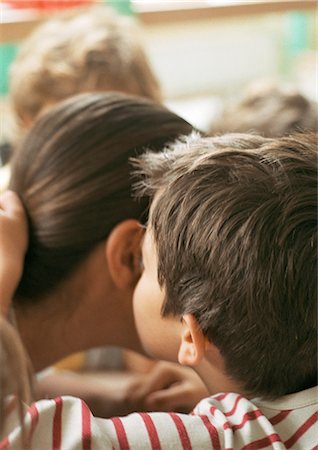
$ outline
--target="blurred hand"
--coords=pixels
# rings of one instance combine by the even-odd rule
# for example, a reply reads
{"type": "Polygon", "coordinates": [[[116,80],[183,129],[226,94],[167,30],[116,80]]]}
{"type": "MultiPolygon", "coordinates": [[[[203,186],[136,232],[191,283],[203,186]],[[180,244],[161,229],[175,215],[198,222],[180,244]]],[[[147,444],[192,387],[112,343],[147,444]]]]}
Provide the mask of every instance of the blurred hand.
{"type": "Polygon", "coordinates": [[[102,418],[108,418],[114,416],[123,416],[135,411],[132,404],[127,403],[126,394],[127,390],[138,375],[131,374],[127,372],[119,371],[107,371],[80,373],[65,370],[51,369],[51,371],[43,376],[37,381],[36,388],[36,399],[53,398],[65,395],[69,395],[81,398],[85,401],[94,416],[102,418]]]}
{"type": "Polygon", "coordinates": [[[14,292],[20,279],[23,269],[23,263],[28,241],[28,233],[27,222],[23,207],[17,195],[10,191],[0,194],[0,306],[2,314],[6,314],[14,292]]]}
{"type": "Polygon", "coordinates": [[[132,409],[146,411],[174,411],[178,412],[189,413],[201,399],[209,396],[209,392],[199,377],[193,369],[166,362],[158,362],[152,370],[152,371],[132,382],[130,387],[127,391],[127,402],[132,409]]]}
{"type": "Polygon", "coordinates": [[[37,398],[54,398],[61,395],[71,395],[84,399],[95,416],[105,418],[126,415],[136,411],[174,411],[187,413],[191,411],[198,402],[209,394],[203,383],[195,372],[191,369],[179,366],[175,364],[163,362],[158,362],[152,371],[147,374],[139,374],[121,371],[104,371],[93,373],[76,373],[68,371],[54,370],[40,379],[37,384],[37,398]]]}

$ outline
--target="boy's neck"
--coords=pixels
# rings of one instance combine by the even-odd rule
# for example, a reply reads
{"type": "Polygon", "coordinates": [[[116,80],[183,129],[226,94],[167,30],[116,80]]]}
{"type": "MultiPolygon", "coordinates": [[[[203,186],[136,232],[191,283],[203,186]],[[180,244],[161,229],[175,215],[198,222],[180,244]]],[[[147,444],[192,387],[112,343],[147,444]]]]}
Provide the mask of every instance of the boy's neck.
{"type": "Polygon", "coordinates": [[[213,364],[205,357],[198,366],[194,368],[197,373],[200,377],[206,386],[211,396],[212,395],[222,392],[233,392],[243,394],[243,390],[242,389],[237,382],[225,374],[223,366],[213,364]]]}

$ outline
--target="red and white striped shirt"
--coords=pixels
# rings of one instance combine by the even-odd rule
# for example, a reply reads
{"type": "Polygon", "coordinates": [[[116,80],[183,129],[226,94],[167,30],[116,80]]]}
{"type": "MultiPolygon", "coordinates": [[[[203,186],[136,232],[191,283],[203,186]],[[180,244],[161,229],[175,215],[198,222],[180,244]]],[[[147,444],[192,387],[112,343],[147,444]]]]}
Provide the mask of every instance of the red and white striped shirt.
{"type": "MultiPolygon", "coordinates": [[[[231,393],[219,394],[202,400],[190,415],[171,413],[135,413],[123,418],[100,419],[93,417],[87,406],[82,400],[71,397],[61,397],[54,400],[42,400],[35,403],[28,408],[25,418],[26,429],[31,435],[32,450],[186,450],[229,450],[233,449],[248,450],[269,449],[318,450],[317,408],[318,400],[318,391],[316,387],[301,392],[283,397],[273,402],[266,402],[259,399],[249,400],[237,394],[231,393]]],[[[9,414],[5,429],[6,436],[0,443],[0,450],[23,450],[21,442],[21,429],[15,409],[9,414]]]]}

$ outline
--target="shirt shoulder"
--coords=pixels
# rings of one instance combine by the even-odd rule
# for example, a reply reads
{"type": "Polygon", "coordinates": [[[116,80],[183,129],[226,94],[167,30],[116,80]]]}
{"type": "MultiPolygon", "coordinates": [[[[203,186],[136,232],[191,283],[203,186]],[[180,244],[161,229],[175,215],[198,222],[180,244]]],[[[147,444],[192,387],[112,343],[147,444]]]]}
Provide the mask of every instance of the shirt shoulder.
{"type": "MultiPolygon", "coordinates": [[[[313,426],[317,420],[317,410],[313,412],[312,406],[301,415],[297,409],[268,410],[268,408],[234,393],[225,393],[203,399],[191,414],[165,413],[134,413],[124,417],[116,417],[109,419],[96,419],[82,400],[72,397],[60,397],[53,400],[40,400],[26,410],[24,426],[31,437],[31,450],[37,450],[62,448],[66,450],[80,450],[84,449],[103,450],[122,448],[133,450],[151,450],[155,449],[174,450],[243,448],[259,448],[260,444],[269,449],[280,443],[280,448],[290,448],[301,450],[318,445],[313,426]]],[[[12,417],[8,422],[11,428],[0,446],[0,450],[21,450],[21,429],[17,416],[14,422],[12,417]]],[[[284,397],[281,405],[286,404],[284,397]]]]}
{"type": "MultiPolygon", "coordinates": [[[[35,402],[30,407],[24,406],[24,417],[23,424],[26,438],[31,450],[50,450],[62,448],[66,450],[80,450],[87,449],[102,450],[113,449],[112,444],[106,433],[99,429],[95,419],[84,401],[77,398],[65,396],[66,397],[59,397],[53,400],[46,399],[35,402]]],[[[23,438],[22,428],[20,423],[18,405],[16,401],[15,407],[9,414],[6,420],[4,433],[0,444],[0,450],[21,450],[25,445],[23,438]]]]}

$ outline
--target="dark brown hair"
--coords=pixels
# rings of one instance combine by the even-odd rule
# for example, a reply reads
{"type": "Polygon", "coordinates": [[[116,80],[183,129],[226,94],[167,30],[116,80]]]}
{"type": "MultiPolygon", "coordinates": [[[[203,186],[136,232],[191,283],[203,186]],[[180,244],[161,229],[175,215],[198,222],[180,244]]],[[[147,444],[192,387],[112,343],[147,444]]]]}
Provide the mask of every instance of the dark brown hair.
{"type": "Polygon", "coordinates": [[[131,184],[129,158],[140,154],[146,147],[158,152],[166,144],[182,134],[191,132],[192,128],[188,123],[164,107],[147,100],[117,93],[97,93],[93,94],[83,94],[63,102],[38,121],[16,153],[13,163],[10,188],[18,193],[24,204],[30,223],[30,238],[23,276],[16,294],[15,302],[33,301],[52,290],[75,269],[96,244],[106,238],[114,226],[128,218],[141,219],[147,208],[147,201],[135,202],[131,196],[131,184]]]}
{"type": "Polygon", "coordinates": [[[163,315],[181,316],[186,313],[193,313],[205,335],[217,346],[225,362],[227,374],[242,385],[243,390],[251,395],[274,397],[298,391],[316,384],[317,376],[317,314],[317,134],[295,135],[287,138],[267,139],[256,136],[234,134],[216,138],[194,137],[173,146],[161,155],[148,154],[140,158],[139,170],[144,177],[138,192],[156,196],[151,211],[149,226],[153,233],[158,253],[158,278],[166,293],[163,315]]]}

